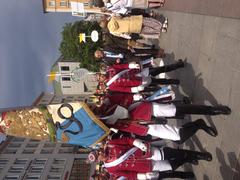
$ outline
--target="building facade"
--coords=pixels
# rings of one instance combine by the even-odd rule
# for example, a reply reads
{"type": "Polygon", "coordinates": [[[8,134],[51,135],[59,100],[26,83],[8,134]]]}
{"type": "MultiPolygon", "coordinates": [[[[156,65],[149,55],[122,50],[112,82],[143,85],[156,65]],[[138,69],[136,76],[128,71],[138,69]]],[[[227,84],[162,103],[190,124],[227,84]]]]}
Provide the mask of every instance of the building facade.
{"type": "Polygon", "coordinates": [[[52,74],[56,77],[52,81],[54,90],[54,94],[59,95],[72,95],[76,96],[81,95],[90,96],[94,94],[98,83],[96,78],[95,73],[90,72],[86,69],[84,68],[80,68],[80,63],[73,60],[65,59],[61,56],[52,67],[51,70],[50,79],[52,74]]]}
{"type": "Polygon", "coordinates": [[[100,8],[96,7],[93,7],[90,2],[90,0],[43,0],[42,5],[43,3],[43,11],[46,12],[72,12],[72,7],[71,3],[83,3],[84,9],[85,12],[88,13],[101,13],[101,12],[100,8]]]}
{"type": "MultiPolygon", "coordinates": [[[[8,136],[6,140],[0,144],[0,179],[9,180],[89,180],[90,175],[94,173],[96,166],[86,163],[88,152],[89,154],[89,149],[62,143],[55,143],[45,140],[40,141],[26,138],[16,137],[10,137],[8,136]]],[[[87,95],[57,95],[49,93],[41,93],[39,97],[34,101],[33,106],[45,105],[59,103],[77,101],[85,101],[89,99],[87,95]]],[[[10,108],[3,110],[11,110],[10,108]]],[[[22,108],[19,107],[15,109],[22,108]]]]}
{"type": "Polygon", "coordinates": [[[75,2],[84,3],[84,6],[88,7],[89,5],[88,0],[43,0],[43,6],[44,12],[71,12],[71,2],[75,2]]]}
{"type": "Polygon", "coordinates": [[[60,78],[59,76],[60,81],[62,94],[66,94],[64,95],[71,94],[84,94],[89,95],[94,93],[96,89],[97,83],[97,81],[94,74],[89,72],[88,71],[88,70],[83,68],[79,68],[79,63],[77,62],[58,62],[59,74],[60,78]]]}
{"type": "Polygon", "coordinates": [[[94,170],[90,165],[86,163],[87,154],[86,150],[80,150],[73,146],[66,144],[54,143],[46,141],[38,141],[24,138],[16,137],[9,137],[5,142],[0,145],[0,179],[11,180],[15,179],[18,180],[58,180],[56,179],[66,180],[70,179],[75,180],[88,180],[90,175],[94,170]]]}
{"type": "Polygon", "coordinates": [[[96,97],[93,95],[80,94],[76,95],[59,95],[43,92],[42,92],[38,98],[37,98],[33,104],[33,106],[43,105],[52,104],[68,103],[71,102],[80,101],[85,102],[90,104],[92,103],[96,103],[96,97]]]}

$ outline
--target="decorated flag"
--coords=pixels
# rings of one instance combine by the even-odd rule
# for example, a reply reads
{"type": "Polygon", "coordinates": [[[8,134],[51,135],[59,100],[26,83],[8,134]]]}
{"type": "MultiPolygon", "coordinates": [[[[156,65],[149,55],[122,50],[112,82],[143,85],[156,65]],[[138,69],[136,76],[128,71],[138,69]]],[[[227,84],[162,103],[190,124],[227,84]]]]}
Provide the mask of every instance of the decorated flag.
{"type": "Polygon", "coordinates": [[[58,104],[39,107],[27,108],[4,112],[4,116],[1,116],[1,128],[5,134],[15,136],[22,137],[26,137],[39,140],[50,140],[54,142],[60,142],[87,147],[93,147],[107,137],[110,131],[92,112],[85,103],[81,102],[73,102],[75,103],[63,104],[58,104]]]}

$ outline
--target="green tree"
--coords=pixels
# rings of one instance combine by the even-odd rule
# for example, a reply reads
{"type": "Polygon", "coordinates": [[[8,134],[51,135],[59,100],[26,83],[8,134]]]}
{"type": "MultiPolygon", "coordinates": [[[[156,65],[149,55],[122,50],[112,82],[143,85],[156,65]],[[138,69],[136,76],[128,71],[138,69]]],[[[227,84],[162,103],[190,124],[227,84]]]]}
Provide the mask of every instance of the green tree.
{"type": "Polygon", "coordinates": [[[64,27],[63,26],[62,37],[62,41],[59,49],[64,59],[68,59],[75,60],[80,62],[80,67],[86,68],[91,71],[98,71],[99,69],[98,63],[97,63],[95,58],[94,57],[94,53],[98,48],[102,46],[103,42],[102,38],[101,29],[97,22],[81,21],[77,21],[74,23],[66,23],[64,27]],[[97,30],[99,34],[99,40],[96,42],[92,42],[91,38],[86,38],[86,42],[79,42],[79,33],[85,33],[86,35],[90,35],[93,30],[97,30]]]}

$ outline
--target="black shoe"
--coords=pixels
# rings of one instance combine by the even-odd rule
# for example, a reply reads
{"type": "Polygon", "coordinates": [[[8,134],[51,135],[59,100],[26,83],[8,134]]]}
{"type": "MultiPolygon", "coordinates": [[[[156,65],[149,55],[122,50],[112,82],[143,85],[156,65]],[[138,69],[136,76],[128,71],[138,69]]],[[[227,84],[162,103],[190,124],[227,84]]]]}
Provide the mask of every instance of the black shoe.
{"type": "Polygon", "coordinates": [[[193,172],[189,172],[175,171],[166,171],[162,173],[159,173],[159,178],[157,179],[161,180],[159,179],[164,179],[168,178],[168,179],[172,178],[183,179],[193,179],[195,176],[193,172]]]}
{"type": "Polygon", "coordinates": [[[185,65],[182,59],[179,59],[177,63],[177,65],[179,68],[183,68],[185,65]]]}
{"type": "Polygon", "coordinates": [[[169,176],[172,178],[188,179],[192,179],[196,177],[195,176],[193,172],[187,172],[175,171],[171,172],[171,171],[169,172],[175,175],[173,176],[169,176]]]}
{"type": "Polygon", "coordinates": [[[190,179],[195,178],[195,176],[193,172],[185,172],[185,174],[182,178],[186,179],[190,179]]]}
{"type": "Polygon", "coordinates": [[[186,96],[184,96],[183,99],[183,103],[186,104],[191,104],[192,102],[190,98],[186,96]]]}
{"type": "Polygon", "coordinates": [[[201,160],[212,161],[212,157],[211,153],[207,152],[203,152],[205,153],[197,153],[196,155],[196,159],[201,160]]]}
{"type": "Polygon", "coordinates": [[[200,152],[192,151],[188,151],[187,154],[187,161],[193,164],[195,163],[198,164],[198,160],[201,160],[212,161],[212,155],[208,152],[200,152]]]}
{"type": "Polygon", "coordinates": [[[231,109],[227,106],[219,105],[221,106],[216,106],[216,108],[215,112],[219,112],[217,113],[222,114],[228,115],[231,114],[231,109]]]}
{"type": "Polygon", "coordinates": [[[180,80],[178,79],[171,79],[169,84],[175,85],[179,85],[180,84],[180,80]]]}
{"type": "Polygon", "coordinates": [[[214,137],[216,137],[218,134],[217,130],[215,128],[207,126],[207,125],[203,119],[199,119],[194,122],[197,123],[200,127],[200,128],[206,132],[208,134],[214,137]]]}
{"type": "Polygon", "coordinates": [[[158,118],[154,117],[153,120],[156,124],[167,124],[167,119],[165,118],[158,118]]]}

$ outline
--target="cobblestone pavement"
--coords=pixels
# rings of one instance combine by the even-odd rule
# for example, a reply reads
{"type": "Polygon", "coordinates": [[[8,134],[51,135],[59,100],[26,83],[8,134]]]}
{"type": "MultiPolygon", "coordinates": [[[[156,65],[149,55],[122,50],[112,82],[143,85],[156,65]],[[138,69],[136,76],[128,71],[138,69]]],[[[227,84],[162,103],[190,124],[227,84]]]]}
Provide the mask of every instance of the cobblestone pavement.
{"type": "MultiPolygon", "coordinates": [[[[205,116],[192,116],[188,118],[184,122],[190,121],[200,117],[205,119],[209,125],[217,128],[219,135],[215,138],[207,136],[206,133],[199,131],[196,136],[187,142],[184,146],[189,149],[194,149],[203,151],[208,149],[213,155],[213,162],[200,162],[198,166],[187,166],[186,169],[193,169],[196,175],[196,179],[201,180],[239,180],[240,178],[240,126],[240,35],[240,20],[234,19],[217,17],[168,11],[161,11],[169,20],[169,25],[168,32],[161,34],[160,41],[160,47],[165,49],[168,54],[165,63],[171,63],[179,58],[186,59],[187,63],[186,69],[181,69],[168,75],[174,77],[179,77],[181,81],[181,85],[177,91],[178,96],[183,95],[187,95],[191,97],[194,103],[205,104],[222,104],[229,105],[232,109],[232,114],[229,116],[222,115],[213,117],[205,116]]],[[[170,123],[176,123],[180,126],[183,122],[182,120],[170,120],[170,123]]]]}
{"type": "Polygon", "coordinates": [[[164,0],[166,1],[165,6],[164,5],[163,9],[167,10],[184,12],[189,13],[193,13],[207,15],[225,17],[240,18],[240,9],[239,11],[240,5],[240,1],[238,0],[164,0]]]}

